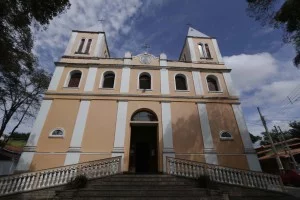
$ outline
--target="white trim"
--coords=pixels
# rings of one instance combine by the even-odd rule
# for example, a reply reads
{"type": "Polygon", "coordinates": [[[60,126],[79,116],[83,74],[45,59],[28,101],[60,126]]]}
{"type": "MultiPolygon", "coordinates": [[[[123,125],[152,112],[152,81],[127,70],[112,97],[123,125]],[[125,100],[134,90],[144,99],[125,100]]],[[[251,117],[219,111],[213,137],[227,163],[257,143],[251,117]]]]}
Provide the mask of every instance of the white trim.
{"type": "Polygon", "coordinates": [[[207,88],[208,93],[223,93],[223,89],[220,84],[219,79],[216,75],[212,74],[207,74],[205,78],[205,80],[207,88]],[[210,91],[208,86],[207,77],[210,76],[215,79],[216,82],[219,90],[217,91],[210,91]]]}
{"type": "Polygon", "coordinates": [[[168,70],[164,68],[165,69],[160,69],[161,86],[161,93],[164,94],[170,94],[169,85],[169,77],[168,70]]]}
{"type": "Polygon", "coordinates": [[[116,74],[115,70],[106,70],[108,71],[104,71],[101,76],[101,79],[99,84],[99,88],[104,89],[110,89],[114,90],[115,89],[116,77],[117,77],[116,74]],[[114,76],[114,80],[113,87],[111,88],[103,88],[103,86],[104,76],[108,73],[113,73],[115,77],[114,76]]]}
{"type": "Polygon", "coordinates": [[[84,89],[84,91],[93,91],[96,77],[97,72],[97,68],[95,67],[90,67],[88,71],[88,73],[85,86],[84,89]]]}
{"type": "Polygon", "coordinates": [[[200,72],[196,71],[192,71],[193,80],[195,89],[196,95],[202,95],[204,94],[203,89],[203,84],[202,84],[200,72]]]}
{"type": "Polygon", "coordinates": [[[194,46],[193,39],[191,38],[186,39],[188,40],[188,46],[190,51],[191,59],[192,62],[197,62],[198,60],[196,56],[196,54],[194,46]]]}
{"type": "Polygon", "coordinates": [[[220,141],[221,140],[223,141],[228,140],[233,140],[233,138],[232,133],[228,131],[223,130],[219,132],[220,141]],[[230,137],[223,137],[222,134],[225,133],[225,132],[230,134],[230,137]]]}
{"type": "Polygon", "coordinates": [[[87,39],[87,40],[86,44],[87,42],[85,49],[84,54],[90,54],[90,53],[92,46],[93,40],[94,39],[91,38],[87,39]],[[87,45],[89,40],[91,40],[90,49],[89,47],[88,52],[86,52],[87,48],[87,45]]]}
{"type": "Polygon", "coordinates": [[[239,130],[244,146],[244,147],[246,151],[251,150],[249,151],[253,150],[253,146],[247,126],[244,118],[242,109],[240,105],[234,105],[233,103],[232,107],[234,112],[235,117],[239,130]]]}
{"type": "Polygon", "coordinates": [[[206,49],[205,48],[205,44],[201,42],[196,44],[198,45],[199,57],[201,59],[206,59],[207,57],[206,49]],[[200,45],[202,47],[200,52],[200,45]],[[201,50],[203,54],[202,56],[201,54],[201,50]]]}
{"type": "Polygon", "coordinates": [[[76,32],[72,32],[71,37],[69,41],[68,45],[64,53],[64,55],[71,55],[72,52],[71,52],[74,45],[74,43],[78,33],[76,32]]]}
{"type": "Polygon", "coordinates": [[[128,67],[124,67],[122,70],[121,82],[120,93],[127,93],[129,92],[130,76],[130,68],[128,67]]]}
{"type": "Polygon", "coordinates": [[[181,73],[175,73],[173,77],[174,83],[174,88],[176,92],[190,92],[190,90],[188,82],[189,82],[188,78],[185,74],[181,73]],[[185,79],[187,89],[185,90],[178,90],[176,87],[176,76],[178,75],[184,77],[185,79]]]}
{"type": "Polygon", "coordinates": [[[76,120],[74,128],[70,145],[70,148],[81,148],[82,139],[84,134],[85,127],[88,114],[89,111],[90,101],[86,100],[82,100],[80,103],[80,104],[76,120]]]}
{"type": "Polygon", "coordinates": [[[64,138],[65,136],[65,130],[63,128],[59,127],[56,128],[51,130],[48,137],[51,138],[64,138]],[[57,130],[59,130],[63,132],[63,135],[53,135],[53,132],[57,130]]]}
{"type": "Polygon", "coordinates": [[[87,38],[85,38],[85,42],[83,46],[83,50],[82,48],[83,51],[79,53],[83,54],[87,54],[85,52],[87,45],[89,39],[87,38]]]}
{"type": "Polygon", "coordinates": [[[246,154],[248,165],[250,170],[253,171],[257,171],[261,172],[262,171],[260,163],[256,154],[246,154]]]}
{"type": "Polygon", "coordinates": [[[226,86],[227,86],[227,89],[230,96],[238,96],[238,95],[237,91],[233,85],[232,79],[230,73],[223,73],[224,78],[226,86]]]}
{"type": "Polygon", "coordinates": [[[95,47],[94,56],[96,57],[100,57],[102,52],[103,41],[104,35],[101,33],[98,34],[97,42],[95,47]]]}
{"type": "Polygon", "coordinates": [[[51,81],[49,85],[48,90],[57,90],[58,85],[64,70],[64,66],[57,66],[55,69],[55,70],[51,79],[51,81]]]}
{"type": "Polygon", "coordinates": [[[200,121],[202,132],[203,141],[205,150],[213,150],[215,149],[211,132],[208,116],[207,111],[206,104],[202,103],[197,103],[199,116],[200,120],[200,121]]]}
{"type": "Polygon", "coordinates": [[[29,171],[30,167],[31,164],[35,153],[33,152],[23,152],[20,158],[19,159],[17,166],[15,170],[16,171],[29,171]]]}
{"type": "Polygon", "coordinates": [[[220,50],[216,39],[212,39],[212,41],[216,55],[217,55],[217,59],[219,63],[224,63],[220,50]]]}
{"type": "Polygon", "coordinates": [[[141,72],[140,72],[137,77],[137,90],[139,90],[152,91],[153,89],[153,82],[152,73],[145,71],[141,72]],[[150,85],[150,89],[141,89],[139,84],[140,80],[140,76],[143,75],[146,74],[150,76],[150,82],[151,80],[150,85]]]}
{"type": "Polygon", "coordinates": [[[74,152],[70,153],[67,153],[65,159],[64,163],[65,167],[67,165],[77,164],[79,161],[80,157],[80,153],[74,152]]]}
{"type": "Polygon", "coordinates": [[[173,136],[171,114],[171,103],[167,102],[161,102],[162,116],[162,123],[163,141],[163,167],[164,173],[166,170],[166,157],[175,157],[175,153],[173,143],[173,136]]]}
{"type": "Polygon", "coordinates": [[[216,154],[203,154],[205,155],[205,159],[206,163],[211,164],[218,165],[218,158],[216,154]]]}
{"type": "Polygon", "coordinates": [[[128,102],[126,101],[119,101],[118,103],[117,118],[115,131],[114,148],[122,148],[124,149],[125,136],[126,132],[127,114],[128,102]]]}
{"type": "Polygon", "coordinates": [[[82,80],[84,75],[82,70],[78,69],[73,69],[69,71],[66,79],[64,83],[64,88],[70,88],[70,89],[74,88],[75,89],[80,88],[82,80]],[[70,79],[70,74],[75,71],[80,71],[81,72],[81,76],[80,81],[78,87],[68,87],[68,86],[70,79]]]}
{"type": "Polygon", "coordinates": [[[34,147],[37,145],[41,132],[43,128],[49,112],[50,108],[52,104],[53,100],[43,100],[39,111],[37,116],[35,122],[28,140],[26,146],[29,146],[34,147]]]}

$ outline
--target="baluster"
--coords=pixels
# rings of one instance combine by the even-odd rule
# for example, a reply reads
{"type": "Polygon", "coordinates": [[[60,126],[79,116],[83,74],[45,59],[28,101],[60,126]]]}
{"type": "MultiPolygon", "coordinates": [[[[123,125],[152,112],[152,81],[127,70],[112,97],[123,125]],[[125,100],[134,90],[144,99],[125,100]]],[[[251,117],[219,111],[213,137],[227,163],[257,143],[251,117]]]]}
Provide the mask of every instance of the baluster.
{"type": "Polygon", "coordinates": [[[26,177],[25,183],[24,190],[28,190],[28,189],[30,185],[31,177],[32,176],[28,175],[26,177]]]}
{"type": "Polygon", "coordinates": [[[27,185],[25,185],[27,177],[26,176],[25,174],[23,177],[22,175],[21,188],[20,186],[19,191],[21,191],[25,190],[25,186],[27,185]]]}
{"type": "Polygon", "coordinates": [[[216,180],[217,182],[221,182],[220,179],[221,181],[220,176],[220,170],[217,166],[215,171],[216,173],[216,180]]]}
{"type": "Polygon", "coordinates": [[[0,181],[0,194],[3,194],[3,189],[5,185],[5,178],[1,178],[0,181]]]}
{"type": "Polygon", "coordinates": [[[17,179],[16,187],[14,188],[14,192],[22,191],[21,190],[21,185],[22,179],[22,175],[18,178],[17,179]]]}
{"type": "Polygon", "coordinates": [[[11,187],[11,180],[12,182],[11,178],[8,177],[7,179],[7,183],[5,189],[5,193],[4,191],[5,194],[9,193],[9,191],[11,187]]]}
{"type": "Polygon", "coordinates": [[[34,189],[36,188],[33,188],[34,183],[36,179],[36,174],[32,174],[31,176],[31,180],[29,185],[28,188],[29,190],[34,189]]]}
{"type": "Polygon", "coordinates": [[[14,186],[15,187],[17,180],[17,178],[13,177],[12,176],[12,181],[10,187],[11,187],[9,191],[10,193],[14,191],[15,190],[14,186]]]}
{"type": "Polygon", "coordinates": [[[237,175],[239,181],[239,185],[243,185],[244,177],[243,178],[242,173],[243,172],[239,171],[238,170],[237,175]]]}
{"type": "Polygon", "coordinates": [[[233,170],[234,183],[237,184],[239,184],[239,179],[237,175],[238,171],[237,173],[237,170],[233,170]]]}

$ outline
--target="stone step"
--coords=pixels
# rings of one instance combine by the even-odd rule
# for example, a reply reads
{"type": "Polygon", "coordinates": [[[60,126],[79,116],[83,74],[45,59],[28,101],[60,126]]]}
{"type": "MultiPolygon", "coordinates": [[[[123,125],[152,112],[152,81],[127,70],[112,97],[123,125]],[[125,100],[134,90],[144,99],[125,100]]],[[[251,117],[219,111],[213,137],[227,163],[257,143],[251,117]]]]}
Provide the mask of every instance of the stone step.
{"type": "MultiPolygon", "coordinates": [[[[145,200],[226,200],[222,197],[224,196],[211,196],[209,197],[143,197],[142,199],[145,200]]],[[[61,199],[66,200],[141,200],[141,198],[142,197],[71,197],[69,198],[61,198],[61,199]]],[[[55,200],[59,200],[60,198],[55,198],[55,200]]]]}
{"type": "Polygon", "coordinates": [[[218,191],[207,190],[201,189],[196,188],[195,190],[194,188],[182,189],[176,188],[175,190],[169,189],[146,189],[148,190],[132,189],[128,190],[124,189],[89,189],[73,190],[61,191],[57,191],[57,193],[60,198],[65,197],[63,198],[78,197],[180,197],[191,197],[208,196],[212,195],[213,196],[218,196],[222,195],[222,192],[218,191]]]}
{"type": "Polygon", "coordinates": [[[179,179],[176,177],[110,177],[112,178],[107,177],[105,178],[99,179],[97,180],[103,182],[107,181],[111,182],[113,181],[117,182],[128,181],[132,182],[147,181],[157,181],[155,182],[162,181],[166,181],[170,182],[175,181],[173,182],[180,181],[196,181],[193,179],[179,179]]]}
{"type": "Polygon", "coordinates": [[[137,187],[142,186],[148,187],[149,186],[168,187],[184,186],[188,186],[193,187],[193,186],[197,187],[198,183],[179,182],[95,182],[93,183],[89,183],[88,182],[87,187],[101,187],[108,186],[112,187],[125,186],[137,187]]]}

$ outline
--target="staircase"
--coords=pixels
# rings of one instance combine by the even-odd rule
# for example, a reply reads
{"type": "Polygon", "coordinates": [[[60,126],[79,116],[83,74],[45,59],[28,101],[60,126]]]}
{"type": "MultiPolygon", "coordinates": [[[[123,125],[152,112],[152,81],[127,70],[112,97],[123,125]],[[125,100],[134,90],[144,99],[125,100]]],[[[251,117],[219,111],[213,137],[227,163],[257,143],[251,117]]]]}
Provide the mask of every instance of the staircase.
{"type": "Polygon", "coordinates": [[[62,190],[56,191],[55,199],[65,199],[92,200],[97,199],[101,200],[112,199],[124,199],[128,200],[149,199],[165,200],[169,199],[175,200],[180,199],[189,200],[204,199],[219,200],[226,199],[226,195],[220,190],[211,190],[199,188],[196,180],[162,174],[148,175],[122,174],[89,181],[87,187],[79,190],[74,189],[68,190],[62,190]]]}
{"type": "Polygon", "coordinates": [[[121,174],[121,156],[112,158],[83,163],[35,172],[16,175],[0,178],[0,200],[9,199],[104,199],[196,199],[223,199],[228,200],[263,199],[267,199],[278,200],[276,199],[294,200],[295,198],[286,194],[279,176],[256,172],[236,169],[186,160],[171,158],[166,158],[166,174],[138,175],[140,174],[121,174]],[[90,180],[85,188],[77,189],[70,189],[64,185],[82,173],[90,180]],[[208,176],[214,182],[216,187],[210,188],[200,188],[197,178],[204,175],[208,176]]]}

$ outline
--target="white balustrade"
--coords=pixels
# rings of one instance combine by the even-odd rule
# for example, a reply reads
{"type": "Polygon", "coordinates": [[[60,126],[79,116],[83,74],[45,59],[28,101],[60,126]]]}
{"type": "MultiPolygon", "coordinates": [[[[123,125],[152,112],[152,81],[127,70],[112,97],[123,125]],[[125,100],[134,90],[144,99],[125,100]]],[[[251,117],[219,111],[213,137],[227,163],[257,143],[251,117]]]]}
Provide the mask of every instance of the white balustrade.
{"type": "Polygon", "coordinates": [[[71,165],[50,169],[29,173],[19,174],[0,178],[0,196],[20,192],[33,190],[37,189],[50,187],[62,185],[67,183],[72,180],[79,175],[85,175],[88,179],[97,178],[110,175],[117,174],[121,172],[121,157],[115,157],[83,163],[71,165]]]}
{"type": "Polygon", "coordinates": [[[278,191],[284,191],[284,189],[280,176],[265,173],[250,171],[231,168],[210,164],[180,159],[175,158],[171,157],[167,157],[167,173],[173,175],[188,177],[197,178],[202,175],[208,175],[212,181],[243,186],[262,189],[278,191]]]}

